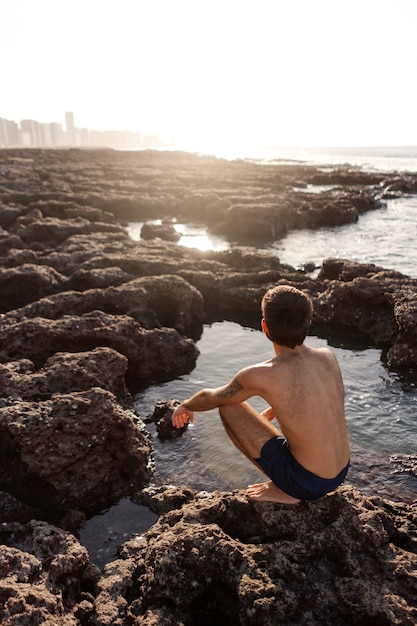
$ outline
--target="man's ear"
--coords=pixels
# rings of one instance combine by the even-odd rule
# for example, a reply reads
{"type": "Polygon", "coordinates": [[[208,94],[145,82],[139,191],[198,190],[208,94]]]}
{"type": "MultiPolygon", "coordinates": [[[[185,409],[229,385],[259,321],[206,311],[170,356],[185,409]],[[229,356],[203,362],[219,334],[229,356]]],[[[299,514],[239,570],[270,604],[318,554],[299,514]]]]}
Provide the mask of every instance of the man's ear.
{"type": "Polygon", "coordinates": [[[267,337],[269,339],[272,341],[269,335],[269,334],[266,322],[264,318],[262,318],[261,323],[261,327],[263,332],[267,337]]]}

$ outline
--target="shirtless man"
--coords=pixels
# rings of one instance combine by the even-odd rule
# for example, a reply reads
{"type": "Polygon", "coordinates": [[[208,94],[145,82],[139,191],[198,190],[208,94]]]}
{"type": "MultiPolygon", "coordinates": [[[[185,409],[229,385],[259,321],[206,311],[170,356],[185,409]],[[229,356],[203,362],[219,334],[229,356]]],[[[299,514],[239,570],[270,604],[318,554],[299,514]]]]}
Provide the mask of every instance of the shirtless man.
{"type": "Polygon", "coordinates": [[[295,504],[303,500],[314,500],[337,488],[344,481],[349,465],[349,447],[344,412],[344,389],[338,362],[329,348],[312,348],[305,345],[304,340],[310,327],[313,309],[311,299],[298,289],[288,286],[278,286],[267,291],[262,300],[262,330],[273,343],[275,357],[243,369],[237,373],[229,383],[216,389],[203,389],[181,403],[173,412],[172,423],[177,429],[194,420],[194,412],[206,411],[218,407],[224,427],[233,444],[271,480],[249,486],[247,492],[249,497],[255,500],[295,504]],[[265,399],[270,407],[260,413],[253,409],[245,400],[256,395],[265,399]],[[281,433],[271,422],[276,417],[281,433]]]}

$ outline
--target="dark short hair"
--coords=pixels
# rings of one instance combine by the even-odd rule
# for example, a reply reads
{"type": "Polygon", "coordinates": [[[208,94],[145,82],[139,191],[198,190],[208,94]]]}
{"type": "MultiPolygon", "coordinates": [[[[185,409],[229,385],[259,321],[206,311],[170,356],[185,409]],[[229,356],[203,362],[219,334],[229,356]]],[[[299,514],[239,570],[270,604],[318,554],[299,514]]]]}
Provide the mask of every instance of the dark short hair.
{"type": "Polygon", "coordinates": [[[303,343],[311,324],[313,309],[312,301],[308,295],[296,288],[288,285],[282,285],[271,288],[267,291],[264,296],[261,304],[262,314],[268,328],[268,336],[274,343],[292,348],[303,343]]]}

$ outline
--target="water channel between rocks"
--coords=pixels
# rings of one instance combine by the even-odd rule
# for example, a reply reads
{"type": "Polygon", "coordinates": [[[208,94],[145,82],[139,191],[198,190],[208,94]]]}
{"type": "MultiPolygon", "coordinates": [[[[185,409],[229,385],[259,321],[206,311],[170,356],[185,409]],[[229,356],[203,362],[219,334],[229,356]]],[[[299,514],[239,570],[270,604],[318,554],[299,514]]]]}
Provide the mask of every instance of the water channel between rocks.
{"type": "MultiPolygon", "coordinates": [[[[352,450],[352,465],[346,480],[369,495],[379,495],[393,499],[411,501],[417,498],[417,478],[404,472],[398,474],[389,457],[394,454],[404,455],[415,454],[417,438],[417,392],[415,384],[402,382],[398,376],[387,372],[380,360],[380,351],[376,349],[349,349],[332,345],[341,366],[346,392],[346,414],[352,450]]],[[[319,266],[324,258],[332,256],[373,263],[417,277],[417,255],[415,239],[417,232],[417,197],[405,197],[387,202],[387,207],[361,216],[358,223],[339,228],[329,228],[316,231],[296,231],[264,249],[278,255],[282,262],[297,266],[311,261],[319,266]]],[[[164,442],[159,441],[154,426],[150,425],[156,464],[155,483],[187,485],[200,491],[244,489],[250,482],[259,480],[260,475],[231,445],[223,430],[216,411],[197,414],[195,422],[181,438],[164,442]]],[[[261,332],[229,322],[219,322],[206,327],[198,344],[201,353],[195,369],[187,376],[146,389],[136,397],[136,410],[143,418],[152,413],[156,402],[176,398],[181,400],[203,387],[223,385],[240,368],[271,356],[271,345],[261,332]]],[[[100,566],[116,557],[117,546],[132,535],[144,532],[157,517],[147,509],[126,499],[88,521],[82,530],[81,540],[89,549],[94,561],[100,566]]],[[[176,228],[183,234],[180,244],[201,249],[224,249],[230,246],[223,238],[210,237],[202,226],[177,224],[176,228]]],[[[132,239],[140,239],[141,222],[128,225],[132,239]]],[[[326,340],[310,336],[307,341],[312,346],[326,345],[326,340]]],[[[252,400],[254,407],[262,409],[265,404],[260,398],[252,400]]]]}

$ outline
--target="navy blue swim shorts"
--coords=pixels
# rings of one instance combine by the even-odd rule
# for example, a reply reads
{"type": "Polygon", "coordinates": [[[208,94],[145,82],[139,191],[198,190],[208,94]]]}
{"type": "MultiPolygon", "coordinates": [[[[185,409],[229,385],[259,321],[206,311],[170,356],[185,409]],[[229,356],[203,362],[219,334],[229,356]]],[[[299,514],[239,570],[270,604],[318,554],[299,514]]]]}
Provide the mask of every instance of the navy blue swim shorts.
{"type": "Polygon", "coordinates": [[[292,455],[289,449],[286,438],[282,436],[273,437],[264,444],[261,451],[261,457],[253,460],[262,468],[267,476],[272,480],[274,484],[287,494],[301,500],[315,500],[334,490],[343,483],[348,471],[349,464],[334,478],[329,479],[320,477],[304,468],[292,455]]]}

